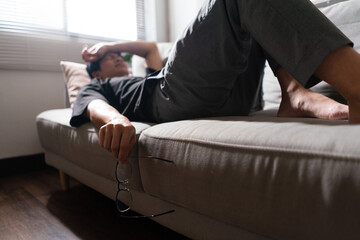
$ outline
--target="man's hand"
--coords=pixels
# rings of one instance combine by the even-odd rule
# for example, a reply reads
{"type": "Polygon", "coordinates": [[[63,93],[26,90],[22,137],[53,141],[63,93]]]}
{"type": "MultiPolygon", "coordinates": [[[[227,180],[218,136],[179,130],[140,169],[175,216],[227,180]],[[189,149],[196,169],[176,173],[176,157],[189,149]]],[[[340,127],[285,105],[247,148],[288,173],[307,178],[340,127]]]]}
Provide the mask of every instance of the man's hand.
{"type": "Polygon", "coordinates": [[[162,60],[157,46],[154,42],[150,42],[141,40],[136,41],[122,42],[113,42],[99,43],[89,48],[85,46],[82,51],[82,57],[84,61],[89,62],[93,62],[99,60],[106,54],[110,52],[114,52],[117,53],[121,52],[125,52],[139,56],[144,58],[149,68],[156,70],[160,70],[163,66],[162,65],[162,60]]]}
{"type": "Polygon", "coordinates": [[[100,128],[99,135],[100,146],[111,152],[114,156],[114,157],[118,159],[120,164],[128,164],[128,157],[136,142],[136,133],[135,128],[131,125],[130,121],[125,118],[120,119],[115,119],[106,124],[100,128]]]}
{"type": "Polygon", "coordinates": [[[86,46],[83,48],[82,53],[82,57],[84,61],[88,62],[92,62],[96,61],[100,59],[109,51],[108,49],[108,45],[105,43],[99,43],[89,48],[86,46]]]}
{"type": "Polygon", "coordinates": [[[100,146],[111,152],[118,160],[120,164],[124,164],[128,163],[128,157],[130,153],[136,142],[136,132],[130,121],[124,116],[119,113],[116,109],[111,106],[106,102],[102,100],[94,100],[89,103],[87,110],[86,115],[91,121],[95,126],[99,128],[99,140],[100,146]]]}

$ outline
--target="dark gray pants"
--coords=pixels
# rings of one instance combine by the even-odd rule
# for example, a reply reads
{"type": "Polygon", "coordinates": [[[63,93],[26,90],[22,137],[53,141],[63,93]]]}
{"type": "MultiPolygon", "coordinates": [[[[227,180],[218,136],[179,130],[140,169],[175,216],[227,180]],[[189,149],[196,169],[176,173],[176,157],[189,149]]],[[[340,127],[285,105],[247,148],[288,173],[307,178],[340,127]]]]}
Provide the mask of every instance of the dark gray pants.
{"type": "Polygon", "coordinates": [[[256,97],[258,87],[261,82],[265,60],[269,61],[271,67],[274,72],[279,65],[283,67],[306,88],[320,81],[312,76],[324,59],[333,51],[352,42],[308,0],[209,0],[201,9],[195,21],[187,28],[182,37],[178,39],[169,57],[167,64],[159,75],[160,79],[150,97],[152,116],[156,122],[163,122],[193,118],[232,115],[248,115],[256,97]]]}

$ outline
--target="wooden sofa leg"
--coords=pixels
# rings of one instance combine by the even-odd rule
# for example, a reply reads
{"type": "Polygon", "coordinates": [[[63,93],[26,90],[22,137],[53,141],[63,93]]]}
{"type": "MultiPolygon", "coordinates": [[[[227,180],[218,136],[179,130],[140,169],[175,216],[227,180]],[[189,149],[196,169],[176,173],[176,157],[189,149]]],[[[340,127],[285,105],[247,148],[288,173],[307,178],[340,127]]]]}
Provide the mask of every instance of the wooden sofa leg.
{"type": "Polygon", "coordinates": [[[69,190],[69,175],[68,175],[62,171],[60,170],[59,169],[60,181],[62,190],[65,191],[69,190]]]}

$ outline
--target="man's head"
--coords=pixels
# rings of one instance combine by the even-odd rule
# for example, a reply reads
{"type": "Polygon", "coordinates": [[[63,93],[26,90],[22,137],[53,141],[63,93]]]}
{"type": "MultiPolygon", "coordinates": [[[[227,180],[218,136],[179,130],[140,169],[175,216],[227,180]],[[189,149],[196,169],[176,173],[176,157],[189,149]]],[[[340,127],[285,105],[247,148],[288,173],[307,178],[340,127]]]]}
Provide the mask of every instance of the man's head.
{"type": "Polygon", "coordinates": [[[109,52],[111,53],[107,53],[104,57],[99,60],[95,62],[88,63],[86,69],[91,78],[95,78],[93,77],[104,79],[108,78],[125,76],[129,75],[128,67],[126,61],[121,57],[120,53],[109,52]]]}

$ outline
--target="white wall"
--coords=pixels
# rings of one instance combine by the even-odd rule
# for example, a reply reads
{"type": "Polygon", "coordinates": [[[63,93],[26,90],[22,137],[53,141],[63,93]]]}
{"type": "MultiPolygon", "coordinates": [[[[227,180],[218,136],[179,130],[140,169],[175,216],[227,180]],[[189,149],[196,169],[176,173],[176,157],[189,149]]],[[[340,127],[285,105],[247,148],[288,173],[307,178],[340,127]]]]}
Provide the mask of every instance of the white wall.
{"type": "Polygon", "coordinates": [[[55,108],[60,108],[64,107],[64,91],[63,78],[60,72],[19,71],[12,70],[0,70],[0,81],[1,85],[0,92],[0,144],[0,159],[40,153],[43,151],[38,140],[35,124],[35,118],[37,114],[45,110],[55,108]]]}
{"type": "Polygon", "coordinates": [[[146,32],[146,36],[147,40],[152,41],[161,42],[165,42],[169,41],[169,34],[168,27],[169,29],[168,18],[168,0],[145,0],[145,16],[146,32]]]}
{"type": "Polygon", "coordinates": [[[174,42],[181,34],[189,23],[195,18],[198,12],[204,1],[205,0],[145,0],[146,22],[146,30],[147,40],[161,42],[167,42],[169,41],[174,42]]]}
{"type": "Polygon", "coordinates": [[[169,39],[172,43],[173,42],[180,36],[186,27],[196,16],[204,1],[205,0],[169,0],[169,39]]]}
{"type": "Polygon", "coordinates": [[[1,43],[2,47],[7,47],[12,50],[13,54],[9,54],[7,61],[0,61],[0,137],[0,159],[36,154],[44,152],[39,143],[35,121],[36,116],[43,111],[56,108],[64,108],[65,102],[64,78],[59,64],[61,60],[81,62],[81,51],[83,43],[78,39],[69,42],[67,37],[46,40],[32,36],[17,34],[9,34],[1,32],[1,43]],[[10,41],[16,45],[9,45],[10,41]]]}

